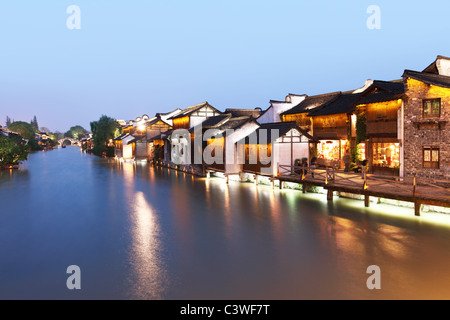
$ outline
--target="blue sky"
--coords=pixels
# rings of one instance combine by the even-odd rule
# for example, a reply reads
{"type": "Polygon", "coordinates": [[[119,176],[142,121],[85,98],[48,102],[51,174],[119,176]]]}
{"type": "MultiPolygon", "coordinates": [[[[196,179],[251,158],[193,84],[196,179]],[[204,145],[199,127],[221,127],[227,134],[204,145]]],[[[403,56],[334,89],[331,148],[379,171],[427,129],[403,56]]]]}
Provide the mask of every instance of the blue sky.
{"type": "Polygon", "coordinates": [[[35,114],[40,125],[63,132],[73,125],[81,125],[89,130],[89,121],[96,120],[103,114],[119,119],[132,119],[143,114],[151,115],[207,101],[220,110],[227,108],[267,108],[270,100],[282,100],[289,93],[314,95],[334,91],[355,89],[362,86],[366,79],[390,80],[400,78],[404,69],[422,70],[439,55],[450,56],[448,12],[450,8],[449,0],[409,1],[358,1],[266,1],[262,0],[170,1],[55,0],[33,1],[14,0],[0,2],[0,124],[4,126],[7,114],[12,119],[30,121],[35,114]],[[75,4],[81,9],[81,30],[68,30],[66,8],[75,4]],[[369,5],[378,5],[381,11],[381,30],[370,30],[365,23],[370,15],[366,12],[369,5]]]}

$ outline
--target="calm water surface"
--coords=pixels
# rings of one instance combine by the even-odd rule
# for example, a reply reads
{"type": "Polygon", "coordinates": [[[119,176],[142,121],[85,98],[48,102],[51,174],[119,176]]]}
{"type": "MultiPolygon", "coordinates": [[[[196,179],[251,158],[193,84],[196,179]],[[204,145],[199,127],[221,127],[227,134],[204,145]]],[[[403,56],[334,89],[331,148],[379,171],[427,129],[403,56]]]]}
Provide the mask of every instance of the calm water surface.
{"type": "Polygon", "coordinates": [[[0,299],[450,299],[450,220],[437,223],[429,220],[430,213],[416,219],[411,210],[382,204],[364,209],[363,202],[338,198],[327,204],[325,195],[306,194],[293,190],[273,190],[269,187],[235,183],[227,185],[219,178],[205,179],[148,165],[121,164],[81,153],[77,147],[31,154],[19,172],[0,171],[0,299]],[[81,290],[68,290],[66,268],[77,264],[81,269],[81,290]],[[381,290],[368,290],[366,268],[377,264],[381,270],[381,290]]]}

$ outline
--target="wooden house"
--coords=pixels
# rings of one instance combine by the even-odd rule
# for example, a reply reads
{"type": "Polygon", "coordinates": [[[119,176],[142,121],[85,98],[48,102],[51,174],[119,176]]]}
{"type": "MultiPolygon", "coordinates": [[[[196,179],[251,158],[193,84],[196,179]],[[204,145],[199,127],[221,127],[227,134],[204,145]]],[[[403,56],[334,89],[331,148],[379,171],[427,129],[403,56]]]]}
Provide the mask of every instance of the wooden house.
{"type": "Polygon", "coordinates": [[[295,121],[299,127],[313,135],[312,119],[309,115],[313,110],[331,101],[337,97],[341,92],[334,92],[330,93],[312,96],[308,96],[298,104],[290,109],[281,113],[282,121],[285,122],[290,122],[295,121]]]}
{"type": "Polygon", "coordinates": [[[172,136],[172,131],[168,131],[166,137],[164,144],[165,154],[170,155],[170,162],[178,164],[193,164],[196,162],[194,158],[195,153],[194,146],[194,132],[189,133],[189,129],[201,124],[209,118],[219,116],[223,113],[213,107],[207,102],[203,102],[203,103],[188,107],[183,110],[176,115],[169,118],[168,119],[173,121],[173,130],[174,134],[172,136]],[[186,134],[190,135],[185,137],[183,133],[178,134],[178,129],[184,129],[186,134]],[[190,150],[186,150],[190,144],[190,150]],[[177,148],[173,148],[176,144],[177,148]]]}
{"type": "Polygon", "coordinates": [[[365,133],[357,139],[359,143],[357,147],[359,154],[359,160],[368,159],[369,172],[376,174],[397,176],[401,175],[400,171],[402,159],[401,129],[400,129],[402,118],[402,107],[405,96],[404,84],[402,80],[390,81],[381,81],[375,80],[367,89],[362,92],[357,107],[356,117],[366,128],[365,133]]]}
{"type": "Polygon", "coordinates": [[[208,169],[224,172],[226,174],[235,174],[243,171],[243,160],[238,158],[240,155],[237,143],[259,127],[259,125],[250,111],[246,113],[242,112],[235,114],[229,113],[207,119],[202,125],[203,144],[201,152],[203,153],[203,165],[208,169]],[[245,116],[238,116],[242,114],[248,114],[245,116]]]}
{"type": "Polygon", "coordinates": [[[128,133],[122,133],[122,134],[115,138],[113,140],[114,145],[115,149],[115,157],[120,159],[127,160],[134,160],[135,158],[135,152],[136,144],[135,146],[136,139],[137,138],[128,133]]]}
{"type": "Polygon", "coordinates": [[[288,165],[293,166],[297,160],[306,159],[310,159],[310,143],[314,142],[314,138],[302,129],[294,122],[278,122],[274,123],[268,123],[260,124],[258,129],[246,136],[239,144],[244,146],[244,163],[242,167],[243,172],[267,176],[276,176],[278,173],[278,165],[288,165]]]}
{"type": "Polygon", "coordinates": [[[327,102],[308,113],[308,116],[312,118],[313,128],[313,136],[317,143],[317,165],[322,166],[340,168],[344,167],[343,157],[347,151],[350,152],[351,140],[355,138],[355,133],[352,129],[355,125],[356,120],[354,116],[355,108],[358,100],[361,96],[361,93],[354,93],[354,91],[341,92],[327,102]]]}

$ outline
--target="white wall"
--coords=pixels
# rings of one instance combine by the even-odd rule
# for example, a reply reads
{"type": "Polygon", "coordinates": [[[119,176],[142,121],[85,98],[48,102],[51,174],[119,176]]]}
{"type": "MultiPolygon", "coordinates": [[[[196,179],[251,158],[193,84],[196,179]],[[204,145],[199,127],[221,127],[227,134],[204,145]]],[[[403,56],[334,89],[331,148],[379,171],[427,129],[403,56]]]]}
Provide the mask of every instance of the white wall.
{"type": "Polygon", "coordinates": [[[262,124],[264,123],[268,123],[281,122],[280,115],[282,113],[289,110],[297,105],[307,97],[304,95],[300,96],[296,95],[289,95],[285,98],[285,102],[278,102],[272,101],[270,106],[264,114],[257,119],[258,122],[262,124]]]}
{"type": "Polygon", "coordinates": [[[189,128],[191,128],[203,122],[207,119],[207,117],[191,116],[190,119],[190,123],[189,128]]]}
{"type": "MultiPolygon", "coordinates": [[[[253,132],[258,129],[259,125],[253,122],[249,122],[240,128],[236,130],[225,139],[225,173],[237,173],[243,171],[243,164],[238,164],[237,142],[241,140],[245,137],[249,135],[253,132]]],[[[241,156],[240,162],[245,161],[245,153],[243,159],[241,156]]]]}
{"type": "Polygon", "coordinates": [[[438,71],[440,75],[449,76],[450,76],[450,60],[444,59],[437,59],[436,66],[437,64],[438,71]]]}
{"type": "Polygon", "coordinates": [[[123,159],[129,159],[133,158],[132,148],[132,144],[128,145],[125,145],[124,143],[123,148],[123,159]]]}
{"type": "MultiPolygon", "coordinates": [[[[279,164],[286,165],[291,165],[291,144],[289,143],[277,143],[279,147],[279,157],[278,159],[274,159],[275,162],[279,162],[279,164]]],[[[293,160],[305,158],[309,159],[309,144],[307,143],[293,143],[293,160]]]]}

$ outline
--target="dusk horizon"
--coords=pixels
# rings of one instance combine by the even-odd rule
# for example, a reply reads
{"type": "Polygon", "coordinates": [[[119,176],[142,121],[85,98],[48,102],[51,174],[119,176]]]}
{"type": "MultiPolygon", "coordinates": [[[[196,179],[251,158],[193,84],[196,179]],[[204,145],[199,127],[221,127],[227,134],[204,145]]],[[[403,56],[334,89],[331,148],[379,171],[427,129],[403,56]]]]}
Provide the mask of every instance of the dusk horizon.
{"type": "Polygon", "coordinates": [[[218,109],[235,108],[268,108],[271,100],[283,100],[288,93],[313,95],[338,91],[354,90],[363,86],[366,80],[399,80],[405,69],[421,71],[439,55],[450,55],[443,38],[449,27],[440,23],[445,17],[445,10],[434,10],[435,6],[444,5],[445,1],[421,3],[379,1],[381,24],[379,29],[368,29],[367,22],[372,15],[366,11],[372,3],[368,1],[345,3],[307,4],[296,1],[268,2],[251,1],[244,4],[238,1],[215,3],[201,1],[185,4],[174,1],[151,5],[140,1],[132,4],[121,2],[51,1],[44,4],[27,1],[0,4],[0,26],[4,49],[1,54],[2,82],[0,86],[0,124],[4,126],[7,115],[13,120],[30,121],[36,114],[40,126],[63,132],[77,124],[90,131],[89,124],[103,114],[120,120],[131,120],[140,115],[166,112],[207,101],[218,109]],[[71,5],[77,5],[80,11],[80,29],[69,29],[66,24],[71,15],[65,11],[71,5]],[[426,35],[432,46],[425,46],[415,38],[426,35]],[[398,49],[407,44],[407,52],[398,49]]]}

